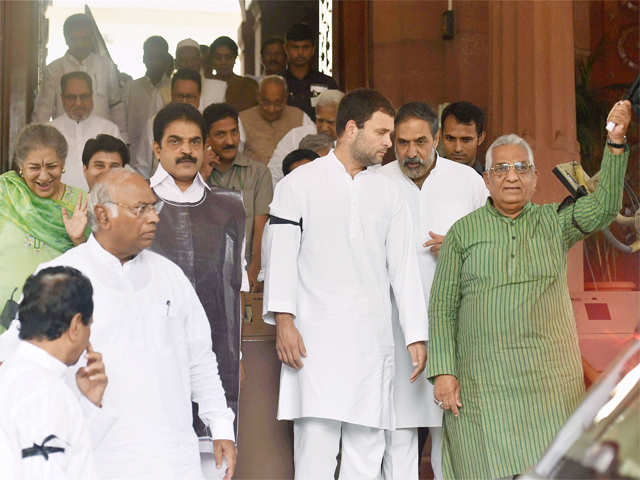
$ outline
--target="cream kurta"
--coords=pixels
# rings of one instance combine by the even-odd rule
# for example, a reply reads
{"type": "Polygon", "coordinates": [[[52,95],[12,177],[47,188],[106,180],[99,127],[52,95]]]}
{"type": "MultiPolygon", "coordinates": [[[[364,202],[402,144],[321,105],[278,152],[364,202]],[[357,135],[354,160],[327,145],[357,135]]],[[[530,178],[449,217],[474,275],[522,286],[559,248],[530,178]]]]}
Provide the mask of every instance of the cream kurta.
{"type": "Polygon", "coordinates": [[[395,427],[392,385],[394,373],[394,350],[391,317],[390,286],[398,300],[405,344],[427,340],[426,311],[417,264],[409,211],[397,188],[385,176],[366,170],[352,178],[333,152],[326,156],[300,167],[278,183],[270,210],[272,216],[292,222],[302,222],[302,232],[299,226],[270,220],[264,250],[267,255],[264,300],[265,321],[274,322],[274,312],[288,312],[295,316],[295,324],[303,337],[308,355],[303,360],[304,366],[300,371],[284,365],[281,372],[278,419],[316,417],[387,429],[395,427]]]}
{"type": "MultiPolygon", "coordinates": [[[[396,160],[382,167],[379,171],[395,182],[404,196],[410,208],[415,237],[414,242],[420,271],[425,302],[428,305],[430,291],[436,266],[437,257],[422,245],[431,238],[428,232],[444,235],[455,221],[485,204],[488,193],[483,180],[472,168],[438,156],[436,164],[420,189],[401,170],[396,160]]],[[[394,336],[396,343],[396,371],[395,394],[397,428],[432,427],[442,425],[442,410],[433,401],[433,385],[421,374],[413,384],[408,381],[413,368],[404,348],[398,345],[398,340],[402,339],[402,331],[398,319],[398,311],[394,300],[393,304],[394,336]]]]}

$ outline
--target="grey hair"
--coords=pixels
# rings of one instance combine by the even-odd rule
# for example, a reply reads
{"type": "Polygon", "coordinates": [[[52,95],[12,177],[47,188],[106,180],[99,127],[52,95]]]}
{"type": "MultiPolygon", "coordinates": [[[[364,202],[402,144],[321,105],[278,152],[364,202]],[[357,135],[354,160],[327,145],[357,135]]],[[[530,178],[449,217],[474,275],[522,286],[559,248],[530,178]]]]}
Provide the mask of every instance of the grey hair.
{"type": "Polygon", "coordinates": [[[119,183],[133,176],[140,175],[136,172],[123,168],[107,172],[99,176],[96,182],[90,190],[87,209],[89,225],[92,231],[95,232],[98,230],[98,222],[95,213],[95,207],[99,205],[105,206],[111,210],[111,214],[114,218],[118,216],[118,211],[117,206],[113,204],[110,189],[112,185],[119,183]],[[113,176],[117,176],[116,180],[110,180],[113,176]]]}
{"type": "Polygon", "coordinates": [[[500,146],[507,145],[520,145],[527,153],[529,163],[535,167],[534,158],[532,150],[528,143],[521,137],[515,134],[507,134],[499,137],[491,144],[486,153],[485,169],[489,171],[493,164],[492,157],[494,149],[500,146]]]}
{"type": "Polygon", "coordinates": [[[328,89],[320,93],[317,98],[315,108],[322,107],[328,105],[335,104],[337,107],[345,94],[341,91],[336,89],[328,89]]]}
{"type": "Polygon", "coordinates": [[[58,158],[64,166],[68,151],[68,145],[64,136],[54,127],[50,125],[34,123],[25,126],[19,133],[15,145],[13,163],[22,168],[24,162],[30,153],[34,150],[42,148],[53,148],[58,158]]]}
{"type": "Polygon", "coordinates": [[[332,149],[334,145],[334,140],[329,136],[325,134],[309,134],[302,138],[298,146],[299,149],[306,149],[311,150],[318,153],[318,150],[323,150],[326,148],[332,149]]]}
{"type": "Polygon", "coordinates": [[[288,93],[288,89],[286,80],[281,75],[274,74],[270,75],[267,75],[262,78],[259,83],[259,92],[262,93],[262,90],[265,84],[272,82],[279,83],[283,86],[286,95],[288,93]]]}

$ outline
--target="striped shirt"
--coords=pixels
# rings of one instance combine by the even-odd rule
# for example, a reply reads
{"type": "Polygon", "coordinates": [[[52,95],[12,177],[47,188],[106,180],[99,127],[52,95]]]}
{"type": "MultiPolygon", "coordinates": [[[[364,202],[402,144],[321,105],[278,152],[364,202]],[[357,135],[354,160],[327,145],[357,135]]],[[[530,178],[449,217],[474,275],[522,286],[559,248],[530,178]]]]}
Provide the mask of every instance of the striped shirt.
{"type": "Polygon", "coordinates": [[[460,383],[462,406],[458,419],[449,410],[444,414],[443,464],[444,478],[498,478],[522,473],[538,459],[580,400],[584,390],[580,351],[566,277],[566,256],[570,247],[586,236],[580,231],[595,232],[606,226],[614,219],[622,204],[623,182],[629,152],[615,156],[605,147],[599,186],[596,191],[558,212],[558,204],[537,205],[529,202],[517,217],[512,219],[503,215],[494,208],[492,201],[455,223],[446,236],[438,262],[429,304],[430,334],[427,375],[430,379],[443,374],[455,375],[460,383]]]}

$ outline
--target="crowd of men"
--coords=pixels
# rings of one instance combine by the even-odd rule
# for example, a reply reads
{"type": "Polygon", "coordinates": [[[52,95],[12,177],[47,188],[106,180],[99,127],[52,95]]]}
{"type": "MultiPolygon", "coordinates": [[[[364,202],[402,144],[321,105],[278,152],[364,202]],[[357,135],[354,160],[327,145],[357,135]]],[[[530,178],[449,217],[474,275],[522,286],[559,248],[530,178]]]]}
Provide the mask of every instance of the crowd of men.
{"type": "Polygon", "coordinates": [[[163,37],[152,36],[143,43],[144,76],[123,86],[114,64],[94,52],[90,20],[74,14],[63,25],[68,53],[48,66],[31,119],[49,123],[63,134],[69,147],[62,182],[88,191],[88,205],[79,204],[92,228],[87,240],[39,268],[26,282],[17,318],[0,340],[0,398],[4,413],[0,422],[0,468],[12,478],[185,479],[232,478],[235,466],[241,365],[240,292],[264,290],[263,320],[276,326],[276,351],[282,365],[277,419],[293,421],[295,479],[416,479],[427,434],[431,437],[431,461],[435,478],[511,478],[532,465],[576,406],[584,389],[576,334],[566,282],[566,253],[573,244],[611,221],[620,207],[630,109],[627,101],[615,104],[599,189],[566,209],[530,203],[538,178],[530,145],[514,134],[499,136],[488,149],[485,164],[477,153],[486,136],[483,110],[465,100],[449,104],[439,116],[424,102],[410,102],[396,110],[381,93],[364,88],[343,94],[335,80],[313,69],[316,34],[307,24],[294,24],[283,38],[266,39],[261,49],[263,74],[255,79],[233,73],[239,47],[229,37],[220,37],[204,48],[190,38],[177,43],[174,62],[163,37]],[[215,465],[202,464],[198,438],[211,438],[215,465]],[[378,168],[392,146],[396,160],[378,168]]]}

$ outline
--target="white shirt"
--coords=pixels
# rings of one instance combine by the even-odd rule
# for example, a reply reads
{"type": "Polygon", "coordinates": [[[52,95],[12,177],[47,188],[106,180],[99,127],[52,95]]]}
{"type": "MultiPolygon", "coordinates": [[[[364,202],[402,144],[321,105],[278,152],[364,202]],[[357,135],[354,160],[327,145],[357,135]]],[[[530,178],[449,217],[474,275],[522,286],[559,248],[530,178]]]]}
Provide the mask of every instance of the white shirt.
{"type": "Polygon", "coordinates": [[[284,176],[282,169],[282,164],[285,157],[291,152],[299,148],[299,143],[305,136],[318,133],[315,123],[311,124],[305,123],[303,125],[294,128],[287,132],[283,138],[278,143],[267,165],[272,174],[273,186],[284,176]]]}
{"type": "MultiPolygon", "coordinates": [[[[438,156],[435,166],[420,188],[401,171],[397,161],[391,162],[377,171],[393,181],[401,191],[409,207],[415,236],[413,241],[421,276],[425,305],[429,304],[429,294],[435,272],[437,256],[422,245],[431,238],[428,231],[444,236],[451,226],[459,219],[484,205],[489,194],[482,179],[474,169],[438,156]]],[[[433,385],[422,375],[412,384],[408,380],[413,368],[403,349],[397,342],[402,336],[402,330],[398,318],[398,311],[394,300],[393,304],[394,334],[396,341],[396,381],[394,387],[398,428],[442,426],[442,410],[433,401],[433,385]]]]}
{"type": "Polygon", "coordinates": [[[392,389],[394,370],[394,349],[391,316],[390,286],[399,300],[400,320],[405,334],[404,345],[426,340],[428,335],[426,312],[415,252],[411,247],[413,236],[408,207],[393,183],[383,175],[365,170],[352,178],[332,151],[326,156],[299,167],[277,184],[270,212],[272,216],[294,222],[302,221],[302,231],[297,225],[269,223],[264,250],[267,255],[263,306],[264,320],[273,324],[275,312],[287,312],[295,315],[294,322],[301,334],[308,354],[300,371],[283,364],[281,374],[278,419],[292,419],[306,417],[326,418],[378,428],[391,429],[395,425],[392,389]]]}
{"type": "Polygon", "coordinates": [[[64,380],[69,367],[44,350],[26,341],[19,341],[15,352],[0,368],[0,404],[2,408],[0,419],[0,478],[15,480],[58,480],[97,479],[93,456],[93,448],[83,413],[77,398],[64,380]],[[41,454],[22,458],[22,451],[43,443],[51,434],[56,436],[45,443],[45,447],[62,447],[65,451],[48,453],[48,460],[41,454]]]}
{"type": "Polygon", "coordinates": [[[170,80],[165,74],[157,85],[153,85],[150,79],[146,76],[137,79],[130,83],[127,101],[127,117],[128,137],[131,144],[136,145],[145,129],[148,119],[157,113],[156,106],[154,102],[162,88],[170,84],[170,80]]]}
{"type": "Polygon", "coordinates": [[[32,117],[33,122],[45,123],[64,114],[64,109],[62,105],[60,79],[64,74],[76,71],[85,71],[92,79],[94,109],[93,113],[98,116],[112,120],[125,136],[127,132],[125,107],[122,98],[118,73],[114,64],[108,59],[95,53],[90,53],[81,63],[68,52],[64,56],[54,61],[46,67],[42,84],[35,102],[32,117]]]}
{"type": "Polygon", "coordinates": [[[227,406],[223,388],[218,374],[216,357],[212,350],[210,326],[203,308],[190,282],[177,265],[154,252],[144,250],[123,266],[118,259],[102,248],[92,234],[87,242],[69,250],[52,261],[41,265],[38,269],[59,265],[71,266],[78,269],[90,279],[94,289],[94,313],[90,340],[96,350],[102,353],[109,381],[102,404],[116,415],[117,420],[106,434],[94,456],[102,480],[202,480],[197,438],[192,427],[191,399],[199,404],[199,417],[210,427],[214,439],[234,439],[233,413],[227,406]]]}
{"type": "Polygon", "coordinates": [[[79,122],[74,121],[65,113],[54,119],[50,124],[55,127],[62,133],[66,140],[68,145],[68,153],[65,162],[65,171],[62,175],[61,179],[63,183],[88,191],[89,187],[84,174],[82,159],[82,155],[86,141],[97,136],[99,134],[107,134],[121,139],[121,133],[116,124],[102,117],[98,116],[93,113],[87,118],[79,122]]]}
{"type": "MultiPolygon", "coordinates": [[[[150,179],[150,186],[160,198],[173,202],[182,203],[196,203],[202,199],[205,190],[211,190],[211,188],[203,179],[199,172],[190,187],[183,192],[177,185],[171,175],[159,163],[156,171],[150,179]]],[[[249,292],[250,288],[246,266],[246,260],[244,254],[242,257],[242,276],[241,291],[249,292]]],[[[242,252],[245,251],[246,238],[243,238],[242,252]]]]}

